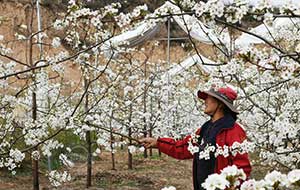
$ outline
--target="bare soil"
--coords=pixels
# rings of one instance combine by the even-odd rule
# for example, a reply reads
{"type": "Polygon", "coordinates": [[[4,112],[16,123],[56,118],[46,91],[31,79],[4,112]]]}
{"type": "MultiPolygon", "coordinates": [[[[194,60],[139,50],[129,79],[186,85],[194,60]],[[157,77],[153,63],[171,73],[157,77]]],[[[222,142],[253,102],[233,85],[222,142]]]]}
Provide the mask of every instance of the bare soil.
{"type": "MultiPolygon", "coordinates": [[[[111,157],[110,153],[106,152],[101,153],[100,158],[94,161],[93,166],[92,187],[88,189],[95,190],[159,190],[167,186],[174,186],[178,190],[192,190],[192,160],[176,160],[165,155],[160,156],[155,152],[151,158],[143,158],[142,153],[136,153],[134,156],[134,169],[131,170],[127,169],[127,153],[118,151],[115,155],[116,157],[116,170],[112,170],[111,157]]],[[[40,181],[40,189],[46,190],[50,189],[73,190],[77,190],[86,189],[86,164],[78,163],[71,169],[72,181],[58,188],[53,188],[45,177],[41,174],[40,181]]],[[[2,174],[0,174],[0,190],[5,190],[9,189],[14,190],[32,189],[32,180],[29,172],[29,175],[23,176],[17,175],[13,177],[2,174]]]]}

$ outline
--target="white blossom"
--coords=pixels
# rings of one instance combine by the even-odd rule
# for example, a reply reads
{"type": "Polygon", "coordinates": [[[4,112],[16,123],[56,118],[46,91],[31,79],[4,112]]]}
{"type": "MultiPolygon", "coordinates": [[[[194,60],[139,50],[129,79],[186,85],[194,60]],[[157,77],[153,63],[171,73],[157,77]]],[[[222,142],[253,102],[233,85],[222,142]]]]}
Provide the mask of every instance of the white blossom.
{"type": "Polygon", "coordinates": [[[98,147],[95,151],[95,153],[100,154],[101,152],[101,151],[98,147]]]}
{"type": "Polygon", "coordinates": [[[32,159],[37,160],[41,159],[40,158],[40,154],[39,151],[36,150],[32,152],[31,155],[32,159]]]}
{"type": "Polygon", "coordinates": [[[298,182],[300,179],[300,170],[298,169],[294,170],[293,170],[289,172],[287,176],[290,183],[292,184],[298,182]]]}
{"type": "Polygon", "coordinates": [[[26,40],[27,39],[26,36],[25,36],[21,34],[15,33],[15,38],[16,36],[17,40],[26,40]]]}
{"type": "Polygon", "coordinates": [[[272,172],[267,174],[264,179],[265,179],[266,183],[271,186],[272,186],[276,183],[284,183],[286,179],[286,175],[282,174],[279,172],[275,170],[273,171],[272,172]]]}
{"type": "Polygon", "coordinates": [[[221,175],[215,174],[211,174],[213,175],[209,175],[208,177],[202,185],[202,187],[206,189],[206,190],[210,190],[225,189],[227,187],[229,187],[229,182],[221,175]]]}
{"type": "Polygon", "coordinates": [[[55,48],[59,47],[61,45],[61,41],[59,37],[54,37],[52,41],[52,46],[55,48]]]}
{"type": "Polygon", "coordinates": [[[60,153],[59,158],[64,165],[68,167],[73,167],[74,165],[74,163],[68,159],[66,155],[62,154],[61,155],[60,153]]]}
{"type": "Polygon", "coordinates": [[[175,190],[177,189],[173,186],[168,186],[161,189],[162,190],[175,190]]]}
{"type": "Polygon", "coordinates": [[[57,21],[56,19],[53,25],[54,29],[58,30],[62,30],[69,25],[69,24],[68,20],[64,19],[66,20],[61,20],[57,19],[57,21]]]}
{"type": "Polygon", "coordinates": [[[131,145],[127,147],[129,148],[128,149],[131,154],[135,153],[136,151],[136,147],[132,145],[131,145]]]}
{"type": "Polygon", "coordinates": [[[48,174],[48,176],[49,180],[52,186],[56,187],[60,186],[64,183],[72,181],[71,180],[71,175],[66,171],[62,172],[62,173],[55,170],[54,170],[52,171],[48,174]]]}

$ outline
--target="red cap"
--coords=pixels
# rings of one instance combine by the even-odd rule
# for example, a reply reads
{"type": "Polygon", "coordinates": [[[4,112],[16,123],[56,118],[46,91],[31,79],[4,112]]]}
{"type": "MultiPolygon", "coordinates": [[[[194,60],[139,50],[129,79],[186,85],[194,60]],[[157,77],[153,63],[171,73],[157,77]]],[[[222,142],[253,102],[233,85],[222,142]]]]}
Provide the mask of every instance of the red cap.
{"type": "Polygon", "coordinates": [[[218,92],[224,95],[228,98],[233,101],[237,98],[237,94],[232,88],[228,87],[224,88],[222,88],[218,89],[218,92]]]}
{"type": "Polygon", "coordinates": [[[205,100],[207,97],[209,95],[214,97],[221,101],[233,111],[233,112],[238,113],[237,109],[236,108],[233,104],[233,102],[237,97],[237,92],[232,89],[233,88],[227,87],[223,87],[225,88],[220,88],[216,91],[213,89],[212,89],[208,91],[201,91],[199,90],[197,94],[198,96],[198,98],[205,100]]]}

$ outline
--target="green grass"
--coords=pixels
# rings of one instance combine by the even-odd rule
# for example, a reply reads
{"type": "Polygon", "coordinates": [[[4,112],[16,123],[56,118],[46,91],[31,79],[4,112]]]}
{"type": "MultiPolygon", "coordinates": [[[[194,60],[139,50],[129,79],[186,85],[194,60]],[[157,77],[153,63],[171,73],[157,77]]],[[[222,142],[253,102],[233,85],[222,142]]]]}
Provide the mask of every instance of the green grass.
{"type": "MultiPolygon", "coordinates": [[[[163,158],[160,156],[159,155],[156,151],[153,151],[152,156],[149,156],[149,152],[148,154],[148,158],[156,160],[160,160],[163,158]]],[[[133,157],[133,159],[144,159],[144,154],[142,153],[137,153],[139,154],[134,154],[133,157]]]]}

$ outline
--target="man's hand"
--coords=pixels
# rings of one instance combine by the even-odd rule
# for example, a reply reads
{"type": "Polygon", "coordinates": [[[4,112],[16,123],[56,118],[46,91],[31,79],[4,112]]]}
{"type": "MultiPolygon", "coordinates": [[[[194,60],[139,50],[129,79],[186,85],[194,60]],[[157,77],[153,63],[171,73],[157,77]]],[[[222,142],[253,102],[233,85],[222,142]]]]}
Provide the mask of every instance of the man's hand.
{"type": "Polygon", "coordinates": [[[144,138],[139,140],[140,143],[146,148],[157,148],[157,139],[148,137],[149,138],[144,138]]]}

